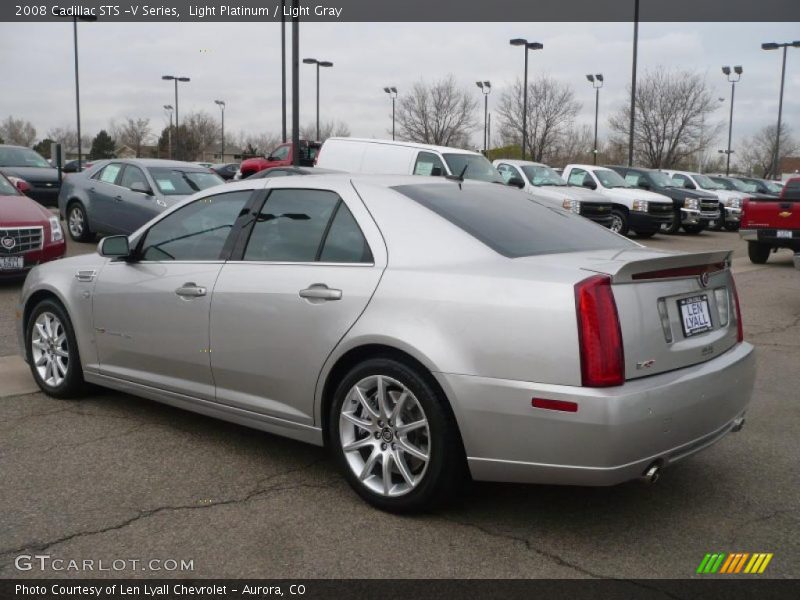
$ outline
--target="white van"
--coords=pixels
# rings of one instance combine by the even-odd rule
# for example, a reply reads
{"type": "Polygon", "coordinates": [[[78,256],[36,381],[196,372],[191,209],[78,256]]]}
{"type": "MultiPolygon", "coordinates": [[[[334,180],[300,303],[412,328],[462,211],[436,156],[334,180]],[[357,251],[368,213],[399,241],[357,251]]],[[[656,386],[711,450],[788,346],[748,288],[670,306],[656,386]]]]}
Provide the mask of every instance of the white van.
{"type": "Polygon", "coordinates": [[[500,183],[505,182],[498,172],[484,156],[476,152],[454,148],[417,143],[386,140],[334,137],[326,140],[317,155],[316,166],[354,173],[383,174],[407,174],[434,176],[461,175],[466,179],[500,183]]]}

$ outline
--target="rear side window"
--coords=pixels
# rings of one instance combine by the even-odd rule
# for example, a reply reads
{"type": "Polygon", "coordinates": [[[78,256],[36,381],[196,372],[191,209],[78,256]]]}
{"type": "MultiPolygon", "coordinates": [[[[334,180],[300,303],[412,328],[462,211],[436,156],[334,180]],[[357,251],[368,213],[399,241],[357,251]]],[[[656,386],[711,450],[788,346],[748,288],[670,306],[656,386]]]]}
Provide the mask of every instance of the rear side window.
{"type": "Polygon", "coordinates": [[[787,200],[800,201],[800,179],[790,179],[785,185],[781,198],[787,200]]]}
{"type": "Polygon", "coordinates": [[[346,263],[372,263],[373,259],[367,243],[357,223],[346,205],[340,201],[333,218],[322,247],[319,260],[323,262],[346,263]]]}
{"type": "Polygon", "coordinates": [[[96,177],[99,180],[106,183],[114,184],[116,181],[119,173],[121,169],[121,164],[113,163],[108,165],[100,171],[96,177]]]}
{"type": "Polygon", "coordinates": [[[460,186],[455,184],[451,185],[426,184],[397,186],[393,189],[424,206],[502,255],[511,258],[544,254],[633,247],[637,245],[578,215],[533,200],[523,192],[505,187],[481,184],[460,186]]]}

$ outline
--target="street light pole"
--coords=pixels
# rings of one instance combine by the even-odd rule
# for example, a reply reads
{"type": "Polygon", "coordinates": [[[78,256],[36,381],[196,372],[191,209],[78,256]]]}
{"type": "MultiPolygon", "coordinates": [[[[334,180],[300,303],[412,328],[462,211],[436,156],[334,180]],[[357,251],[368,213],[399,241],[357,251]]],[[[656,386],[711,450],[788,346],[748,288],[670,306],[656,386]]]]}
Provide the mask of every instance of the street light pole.
{"type": "Polygon", "coordinates": [[[173,159],[172,136],[172,125],[173,127],[172,118],[172,114],[174,109],[172,105],[164,105],[163,107],[169,116],[168,141],[168,154],[170,159],[173,159]]]}
{"type": "Polygon", "coordinates": [[[292,166],[300,166],[300,134],[299,129],[300,125],[299,106],[299,26],[299,0],[292,0],[292,111],[292,166]]]}
{"type": "Polygon", "coordinates": [[[181,155],[181,151],[179,141],[179,123],[178,82],[189,82],[191,78],[187,77],[170,75],[163,75],[161,80],[174,81],[175,109],[175,152],[176,158],[180,159],[181,155]]]}
{"type": "Polygon", "coordinates": [[[285,0],[281,0],[281,65],[282,97],[282,142],[286,144],[287,138],[287,121],[286,66],[285,23],[285,0]]]}
{"type": "Polygon", "coordinates": [[[82,159],[81,121],[80,101],[79,80],[78,40],[77,20],[88,21],[96,21],[98,17],[91,15],[82,15],[80,16],[72,16],[73,23],[74,53],[75,94],[76,100],[76,122],[77,130],[78,170],[81,171],[82,159]]]}
{"type": "Polygon", "coordinates": [[[604,78],[603,74],[586,74],[587,79],[592,85],[595,90],[596,94],[595,120],[594,131],[593,162],[594,166],[597,164],[598,146],[598,127],[599,105],[599,89],[603,86],[604,78]]]}
{"type": "Polygon", "coordinates": [[[778,172],[779,168],[780,154],[780,140],[783,98],[784,90],[787,48],[790,46],[796,48],[800,48],[800,41],[795,41],[784,43],[764,43],[760,46],[765,50],[783,49],[780,90],[779,97],[778,119],[776,130],[775,152],[773,157],[772,166],[772,175],[775,179],[781,175],[778,172]]]}
{"type": "Polygon", "coordinates": [[[631,88],[630,109],[629,134],[628,163],[629,168],[633,166],[634,140],[635,114],[635,103],[636,91],[637,69],[638,47],[639,2],[639,0],[635,0],[634,15],[633,53],[632,66],[631,88]]]}
{"type": "Polygon", "coordinates": [[[488,96],[491,92],[491,85],[490,81],[479,81],[475,83],[481,90],[484,96],[484,128],[483,147],[484,155],[488,155],[488,96]]]}
{"type": "Polygon", "coordinates": [[[314,58],[307,58],[302,60],[304,64],[316,64],[316,140],[320,142],[320,67],[332,67],[333,63],[329,61],[320,61],[314,58]]]}
{"type": "Polygon", "coordinates": [[[543,44],[536,42],[528,42],[526,39],[518,38],[510,40],[510,44],[514,46],[523,46],[525,51],[524,70],[523,104],[522,127],[521,159],[524,159],[526,151],[527,125],[527,107],[528,85],[528,50],[539,50],[543,49],[543,44]]]}
{"type": "Polygon", "coordinates": [[[729,122],[728,142],[726,154],[726,176],[729,175],[730,169],[730,164],[732,133],[732,124],[734,103],[735,85],[740,79],[743,71],[741,66],[734,66],[733,70],[735,75],[732,78],[730,66],[723,66],[721,70],[731,84],[731,98],[729,122]]]}
{"type": "Polygon", "coordinates": [[[390,95],[392,102],[392,140],[395,141],[395,100],[397,96],[398,92],[396,87],[392,86],[388,87],[383,87],[384,92],[390,95]]]}
{"type": "Polygon", "coordinates": [[[221,157],[220,162],[225,162],[225,111],[226,105],[225,101],[221,100],[215,100],[214,102],[220,107],[221,111],[221,157]]]}

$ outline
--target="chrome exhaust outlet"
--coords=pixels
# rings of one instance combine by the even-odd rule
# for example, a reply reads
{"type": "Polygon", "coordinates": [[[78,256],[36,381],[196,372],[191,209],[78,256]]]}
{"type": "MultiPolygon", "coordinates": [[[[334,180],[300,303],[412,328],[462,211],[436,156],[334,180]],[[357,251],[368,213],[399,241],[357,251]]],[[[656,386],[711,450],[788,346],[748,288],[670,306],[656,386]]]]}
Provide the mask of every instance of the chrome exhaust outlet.
{"type": "Polygon", "coordinates": [[[732,432],[737,432],[741,431],[745,423],[745,416],[741,416],[734,419],[732,428],[731,429],[732,432]]]}
{"type": "Polygon", "coordinates": [[[648,484],[653,484],[657,482],[660,477],[661,470],[661,466],[658,462],[654,462],[646,469],[644,473],[639,479],[642,482],[648,484]]]}

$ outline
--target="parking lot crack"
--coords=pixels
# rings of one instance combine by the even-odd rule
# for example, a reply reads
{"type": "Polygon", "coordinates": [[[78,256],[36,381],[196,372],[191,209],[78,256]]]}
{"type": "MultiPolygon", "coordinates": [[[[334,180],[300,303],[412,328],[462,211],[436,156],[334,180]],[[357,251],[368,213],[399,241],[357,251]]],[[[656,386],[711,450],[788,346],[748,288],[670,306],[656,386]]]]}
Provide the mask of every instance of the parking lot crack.
{"type": "Polygon", "coordinates": [[[13,556],[27,551],[40,552],[46,551],[57,545],[63,544],[72,540],[102,534],[123,529],[137,522],[165,512],[205,509],[214,507],[247,503],[253,499],[288,490],[303,489],[317,489],[333,487],[340,481],[339,477],[318,483],[298,483],[286,485],[277,484],[263,487],[264,483],[309,469],[325,459],[319,458],[298,467],[277,473],[263,479],[252,489],[242,496],[201,503],[162,506],[140,511],[136,514],[115,524],[93,530],[79,531],[48,541],[28,544],[12,549],[0,549],[0,557],[13,556]]]}

